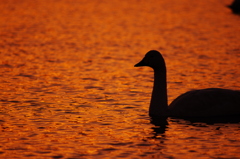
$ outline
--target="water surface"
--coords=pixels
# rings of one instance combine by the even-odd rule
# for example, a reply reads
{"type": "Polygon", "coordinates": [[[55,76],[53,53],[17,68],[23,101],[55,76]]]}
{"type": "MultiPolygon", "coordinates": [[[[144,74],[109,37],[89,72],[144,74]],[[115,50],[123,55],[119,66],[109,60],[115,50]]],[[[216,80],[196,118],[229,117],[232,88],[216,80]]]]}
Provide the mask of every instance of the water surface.
{"type": "Polygon", "coordinates": [[[0,5],[0,90],[0,158],[146,158],[240,158],[240,127],[239,123],[218,123],[212,124],[169,118],[165,126],[151,122],[148,116],[148,109],[153,79],[153,71],[149,68],[136,68],[132,67],[151,49],[156,49],[162,52],[167,64],[168,74],[168,90],[169,102],[185,91],[202,88],[217,87],[240,90],[240,35],[240,17],[231,13],[227,5],[231,4],[231,0],[189,1],[191,0],[144,1],[132,0],[124,2],[116,0],[105,1],[43,0],[31,1],[1,0],[0,5]]]}

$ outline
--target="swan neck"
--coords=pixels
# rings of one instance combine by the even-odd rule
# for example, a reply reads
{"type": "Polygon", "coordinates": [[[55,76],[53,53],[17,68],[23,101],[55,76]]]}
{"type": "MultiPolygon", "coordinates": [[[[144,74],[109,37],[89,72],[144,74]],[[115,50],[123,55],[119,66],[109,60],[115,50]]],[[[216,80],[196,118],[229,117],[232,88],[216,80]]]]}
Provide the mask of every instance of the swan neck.
{"type": "Polygon", "coordinates": [[[152,96],[150,104],[149,112],[150,116],[168,116],[168,108],[167,89],[166,74],[166,70],[164,70],[154,69],[154,83],[153,87],[152,96]]]}

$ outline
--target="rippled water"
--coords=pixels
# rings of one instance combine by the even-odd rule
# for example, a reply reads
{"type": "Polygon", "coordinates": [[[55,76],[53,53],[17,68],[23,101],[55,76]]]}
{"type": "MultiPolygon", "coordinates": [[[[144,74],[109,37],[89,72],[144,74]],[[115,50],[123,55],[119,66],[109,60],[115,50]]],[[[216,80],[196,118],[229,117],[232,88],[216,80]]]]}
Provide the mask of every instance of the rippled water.
{"type": "Polygon", "coordinates": [[[233,89],[240,89],[240,17],[234,14],[225,6],[230,4],[231,0],[189,1],[191,0],[141,1],[136,0],[124,1],[114,0],[110,1],[60,0],[39,0],[35,1],[25,0],[0,0],[0,13],[0,90],[0,158],[135,158],[240,158],[240,123],[227,123],[210,124],[171,118],[167,119],[168,125],[151,122],[148,116],[148,109],[153,79],[153,71],[149,68],[134,68],[133,65],[139,61],[149,49],[156,49],[162,52],[167,64],[169,101],[188,90],[193,89],[212,87],[217,87],[233,89]]]}

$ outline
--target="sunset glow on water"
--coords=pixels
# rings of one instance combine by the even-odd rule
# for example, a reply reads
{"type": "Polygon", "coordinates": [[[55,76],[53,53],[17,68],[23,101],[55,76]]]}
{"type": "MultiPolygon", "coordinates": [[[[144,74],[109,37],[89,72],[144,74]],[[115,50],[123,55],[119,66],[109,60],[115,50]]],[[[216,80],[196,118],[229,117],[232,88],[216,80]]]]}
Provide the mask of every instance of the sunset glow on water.
{"type": "Polygon", "coordinates": [[[240,123],[220,123],[216,124],[192,123],[186,120],[168,118],[166,127],[160,127],[151,123],[148,113],[153,81],[153,71],[148,67],[136,68],[132,67],[150,50],[155,49],[163,53],[167,66],[169,103],[179,95],[189,90],[214,87],[240,90],[240,16],[232,14],[231,10],[227,7],[233,1],[229,0],[192,1],[188,0],[152,0],[148,1],[136,0],[124,1],[114,0],[110,1],[86,0],[35,0],[1,0],[0,5],[0,104],[0,158],[6,159],[19,158],[64,158],[68,159],[89,158],[147,158],[199,158],[203,159],[228,158],[240,158],[240,123]]]}

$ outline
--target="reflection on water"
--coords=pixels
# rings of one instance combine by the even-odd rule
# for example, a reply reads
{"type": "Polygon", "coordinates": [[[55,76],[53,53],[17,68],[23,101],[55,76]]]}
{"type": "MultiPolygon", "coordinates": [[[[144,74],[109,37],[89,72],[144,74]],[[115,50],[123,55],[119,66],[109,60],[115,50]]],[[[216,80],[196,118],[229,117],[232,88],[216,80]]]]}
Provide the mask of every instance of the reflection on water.
{"type": "Polygon", "coordinates": [[[221,2],[214,0],[210,2],[185,0],[181,1],[137,1],[133,0],[124,2],[115,0],[111,1],[42,1],[10,1],[2,0],[0,4],[1,13],[0,18],[0,78],[0,158],[167,158],[240,158],[239,151],[240,140],[239,131],[240,127],[238,123],[210,123],[171,118],[165,119],[149,119],[148,114],[148,109],[153,79],[149,68],[134,68],[133,66],[149,49],[156,49],[161,51],[165,58],[168,70],[168,89],[170,102],[180,94],[190,89],[212,87],[219,87],[233,89],[240,89],[240,73],[239,69],[240,61],[240,36],[235,35],[240,32],[239,23],[239,17],[233,14],[226,6],[230,4],[231,0],[225,0],[221,2]]]}

